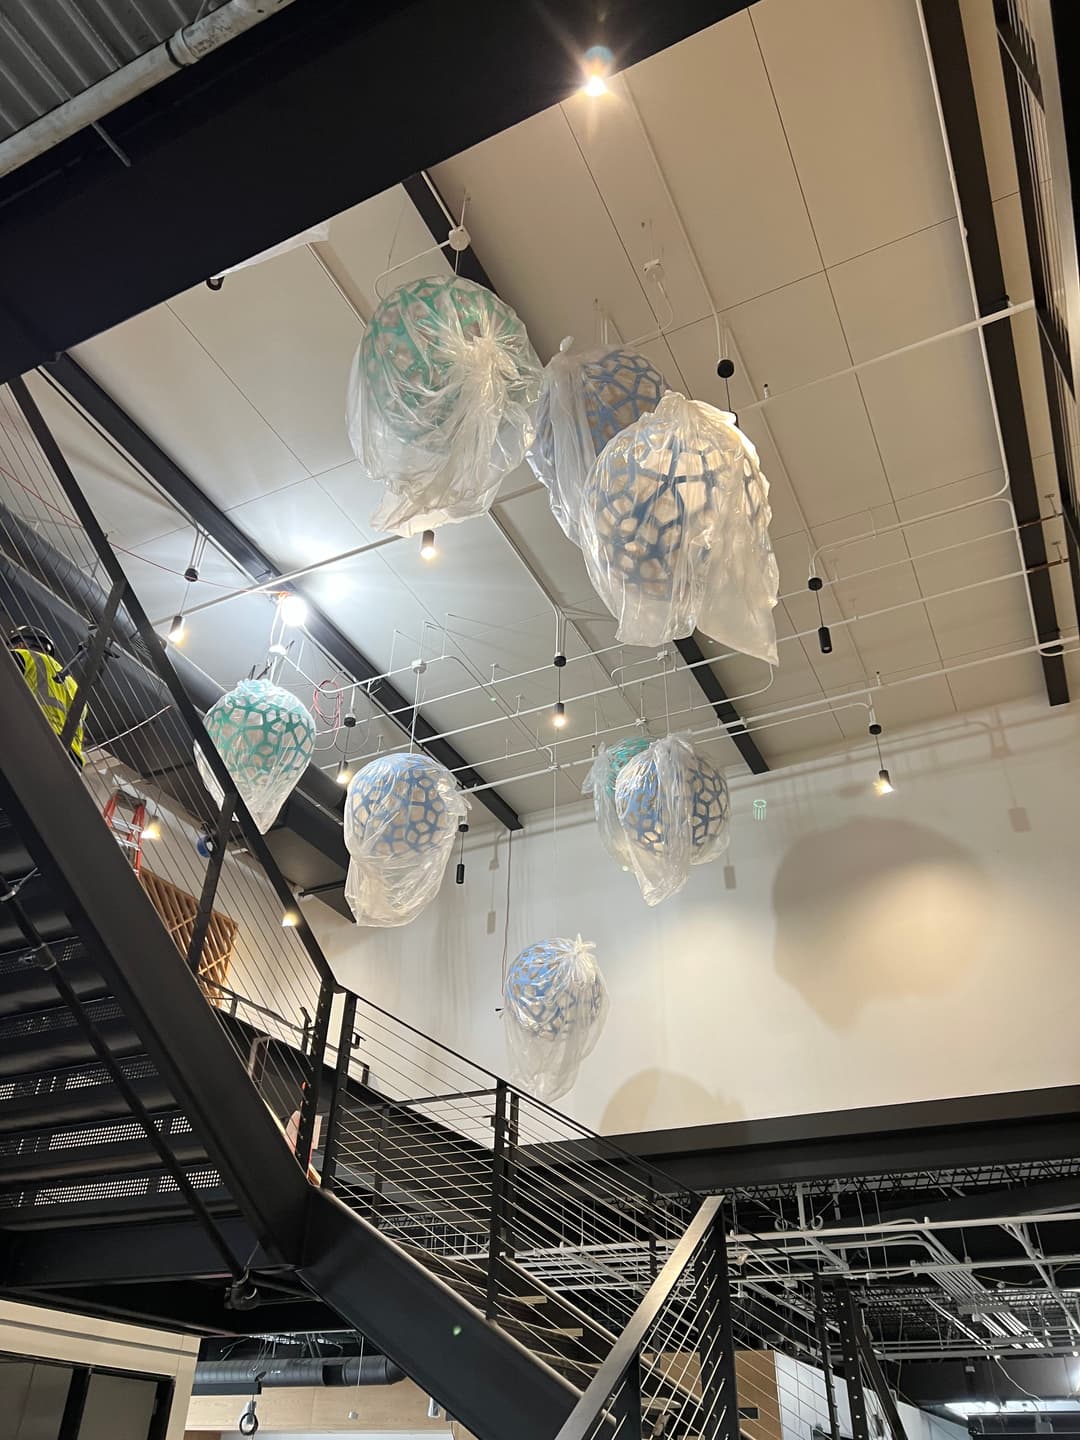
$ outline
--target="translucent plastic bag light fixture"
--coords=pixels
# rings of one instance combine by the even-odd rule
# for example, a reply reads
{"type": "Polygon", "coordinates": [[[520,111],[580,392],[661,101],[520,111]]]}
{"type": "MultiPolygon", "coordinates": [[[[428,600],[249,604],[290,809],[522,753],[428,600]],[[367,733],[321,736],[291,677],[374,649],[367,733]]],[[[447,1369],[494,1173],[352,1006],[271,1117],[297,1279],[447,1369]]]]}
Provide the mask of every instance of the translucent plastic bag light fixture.
{"type": "MultiPolygon", "coordinates": [[[[311,760],[315,748],[316,728],[312,714],[294,694],[266,679],[246,679],[222,696],[205,715],[205,726],[261,834],[268,831],[311,760]]],[[[201,779],[218,804],[222,804],[223,792],[197,743],[193,752],[201,779]]]]}
{"type": "Polygon", "coordinates": [[[598,457],[586,481],[581,515],[582,547],[593,587],[619,622],[617,638],[626,644],[658,645],[699,630],[725,646],[775,665],[778,657],[772,611],[778,594],[778,569],[769,538],[768,486],[752,442],[738,429],[733,415],[669,390],[654,411],[614,437],[598,457]]]}
{"type": "Polygon", "coordinates": [[[594,812],[601,840],[613,859],[626,871],[632,869],[632,858],[629,852],[629,841],[619,821],[615,801],[615,782],[620,771],[630,760],[647,749],[650,742],[644,735],[633,735],[608,748],[602,743],[582,787],[584,793],[593,795],[594,812]]]}
{"type": "Polygon", "coordinates": [[[536,416],[536,435],[527,457],[535,474],[548,488],[552,512],[566,535],[577,544],[581,544],[580,517],[586,479],[596,458],[618,433],[655,409],[667,387],[664,377],[645,356],[631,349],[603,347],[574,353],[566,341],[544,370],[544,381],[536,416]]]}
{"type": "Polygon", "coordinates": [[[575,939],[557,938],[540,942],[523,950],[509,966],[504,987],[503,1016],[508,1053],[515,1078],[536,1097],[551,1101],[565,1094],[573,1085],[581,1062],[592,1052],[602,1029],[608,1006],[606,986],[595,959],[595,946],[578,935],[575,939]]]}
{"type": "Polygon", "coordinates": [[[460,823],[467,813],[468,801],[449,770],[424,753],[395,753],[376,758],[356,773],[347,790],[343,835],[351,858],[344,892],[357,923],[386,927],[405,925],[418,916],[438,892],[460,823]]]}
{"type": "Polygon", "coordinates": [[[707,759],[696,752],[686,736],[672,735],[657,741],[622,767],[615,780],[614,806],[629,860],[645,901],[652,907],[684,888],[691,866],[709,863],[719,857],[729,844],[730,796],[723,774],[707,759]]]}
{"type": "Polygon", "coordinates": [[[504,474],[520,464],[533,437],[533,414],[542,383],[542,369],[523,325],[513,310],[486,288],[461,277],[447,275],[406,282],[377,307],[354,359],[347,395],[347,424],[353,450],[368,476],[385,487],[386,495],[372,518],[375,528],[407,536],[486,513],[504,474]]]}

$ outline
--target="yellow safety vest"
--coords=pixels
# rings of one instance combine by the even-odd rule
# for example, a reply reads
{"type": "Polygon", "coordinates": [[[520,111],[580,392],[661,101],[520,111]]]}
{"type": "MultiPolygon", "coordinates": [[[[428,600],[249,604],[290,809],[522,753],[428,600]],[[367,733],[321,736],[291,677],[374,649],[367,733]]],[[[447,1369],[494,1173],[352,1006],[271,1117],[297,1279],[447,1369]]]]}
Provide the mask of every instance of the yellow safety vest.
{"type": "MultiPolygon", "coordinates": [[[[22,660],[25,681],[34,694],[42,710],[58,737],[62,735],[66,720],[78,690],[77,682],[71,676],[61,677],[62,666],[52,656],[18,647],[12,652],[22,660]]],[[[84,763],[83,748],[84,732],[81,719],[75,730],[70,747],[80,764],[84,763]]]]}

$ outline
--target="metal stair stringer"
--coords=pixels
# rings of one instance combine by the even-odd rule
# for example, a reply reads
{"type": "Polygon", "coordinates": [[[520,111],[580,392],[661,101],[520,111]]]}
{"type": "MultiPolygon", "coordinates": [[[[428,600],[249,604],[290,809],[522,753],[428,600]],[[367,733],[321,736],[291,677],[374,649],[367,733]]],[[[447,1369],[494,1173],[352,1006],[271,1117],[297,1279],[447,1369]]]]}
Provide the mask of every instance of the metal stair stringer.
{"type": "MultiPolygon", "coordinates": [[[[9,816],[39,873],[80,938],[164,1080],[179,1101],[231,1195],[265,1250],[287,1264],[299,1258],[308,1185],[275,1119],[258,1094],[167,931],[102,822],[101,816],[9,656],[0,655],[0,731],[5,741],[0,760],[0,808],[9,816]]],[[[0,903],[0,911],[18,903],[17,898],[0,903]]]]}
{"type": "Polygon", "coordinates": [[[480,1440],[553,1440],[581,1397],[574,1386],[495,1325],[416,1260],[326,1190],[310,1191],[305,1259],[298,1273],[307,1286],[400,1366],[457,1421],[480,1440]]]}

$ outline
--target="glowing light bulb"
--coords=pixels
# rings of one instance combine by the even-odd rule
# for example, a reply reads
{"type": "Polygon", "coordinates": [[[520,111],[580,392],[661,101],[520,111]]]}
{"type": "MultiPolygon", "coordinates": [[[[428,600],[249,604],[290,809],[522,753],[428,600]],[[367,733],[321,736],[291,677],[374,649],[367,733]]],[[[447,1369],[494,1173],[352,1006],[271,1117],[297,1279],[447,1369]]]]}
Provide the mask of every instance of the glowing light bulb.
{"type": "Polygon", "coordinates": [[[352,777],[352,772],[347,764],[341,763],[335,777],[336,783],[344,787],[348,785],[352,777]]]}
{"type": "Polygon", "coordinates": [[[290,594],[283,597],[279,603],[280,614],[283,624],[292,627],[300,627],[305,623],[308,617],[308,605],[302,596],[290,594]]]}
{"type": "Polygon", "coordinates": [[[288,909],[283,914],[281,920],[281,924],[283,928],[293,928],[297,926],[300,918],[298,912],[292,909],[288,909]]]}
{"type": "Polygon", "coordinates": [[[567,724],[567,716],[564,702],[560,700],[556,704],[554,708],[553,719],[552,723],[557,728],[564,728],[567,724]]]}
{"type": "Polygon", "coordinates": [[[583,57],[583,66],[584,82],[581,87],[582,93],[592,97],[601,97],[609,93],[608,80],[611,74],[614,60],[612,53],[606,46],[597,45],[590,48],[583,57]]]}
{"type": "Polygon", "coordinates": [[[875,793],[879,795],[884,795],[893,793],[895,788],[892,783],[887,769],[883,768],[879,772],[874,784],[875,793]]]}
{"type": "Polygon", "coordinates": [[[185,618],[182,613],[174,616],[170,624],[167,634],[168,641],[174,644],[181,644],[186,636],[186,623],[185,618]]]}
{"type": "Polygon", "coordinates": [[[423,532],[421,539],[420,552],[421,557],[427,562],[437,557],[438,551],[435,540],[435,530],[428,529],[423,532]]]}
{"type": "Polygon", "coordinates": [[[156,817],[151,819],[142,827],[141,834],[141,838],[146,840],[155,841],[160,840],[162,835],[160,823],[156,817]]]}

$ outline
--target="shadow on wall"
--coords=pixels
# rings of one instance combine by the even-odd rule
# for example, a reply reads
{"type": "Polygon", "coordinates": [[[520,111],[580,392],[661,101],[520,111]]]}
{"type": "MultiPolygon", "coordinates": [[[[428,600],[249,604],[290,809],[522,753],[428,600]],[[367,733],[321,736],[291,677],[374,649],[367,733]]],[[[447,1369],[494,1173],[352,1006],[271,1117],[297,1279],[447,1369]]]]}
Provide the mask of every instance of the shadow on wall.
{"type": "Polygon", "coordinates": [[[715,1094],[690,1077],[651,1067],[640,1072],[623,1083],[606,1104],[599,1126],[600,1133],[610,1135],[635,1132],[661,1125],[680,1126],[719,1122],[743,1118],[743,1109],[738,1103],[715,1094]]]}
{"type": "Polygon", "coordinates": [[[986,937],[993,929],[993,893],[981,868],[970,853],[933,829],[901,820],[857,819],[801,837],[786,853],[774,881],[773,901],[776,923],[775,968],[834,1029],[853,1024],[867,1004],[891,997],[950,994],[960,973],[979,963],[986,937]]]}

